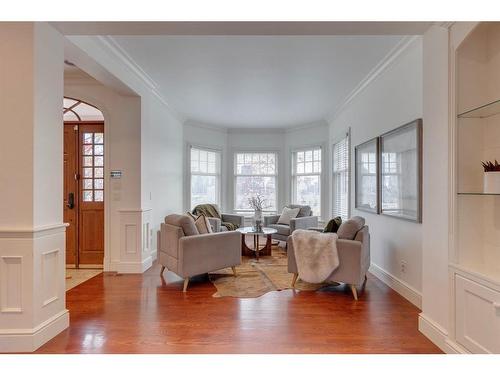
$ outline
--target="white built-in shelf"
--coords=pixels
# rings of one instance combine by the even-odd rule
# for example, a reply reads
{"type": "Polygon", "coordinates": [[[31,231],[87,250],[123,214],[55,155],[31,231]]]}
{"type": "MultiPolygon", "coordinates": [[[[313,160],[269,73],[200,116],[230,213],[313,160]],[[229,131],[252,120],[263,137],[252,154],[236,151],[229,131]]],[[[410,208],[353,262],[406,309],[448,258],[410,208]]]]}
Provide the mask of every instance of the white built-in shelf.
{"type": "Polygon", "coordinates": [[[463,264],[450,262],[450,266],[461,271],[466,273],[474,277],[478,278],[494,285],[498,288],[500,288],[500,268],[495,268],[490,265],[478,264],[474,265],[468,264],[463,264]]]}
{"type": "Polygon", "coordinates": [[[459,114],[457,117],[460,118],[487,118],[496,115],[500,113],[500,100],[495,101],[464,112],[459,114]]]}
{"type": "Polygon", "coordinates": [[[492,193],[474,192],[459,192],[456,194],[460,195],[475,196],[500,196],[500,193],[492,193]]]}

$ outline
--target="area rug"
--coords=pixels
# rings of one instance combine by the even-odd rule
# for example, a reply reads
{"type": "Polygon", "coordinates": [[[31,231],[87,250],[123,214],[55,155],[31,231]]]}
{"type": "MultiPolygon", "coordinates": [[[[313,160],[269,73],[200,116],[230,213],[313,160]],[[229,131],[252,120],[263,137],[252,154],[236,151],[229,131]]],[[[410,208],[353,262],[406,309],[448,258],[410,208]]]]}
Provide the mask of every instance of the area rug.
{"type": "MultiPolygon", "coordinates": [[[[217,298],[224,297],[255,298],[272,291],[279,291],[288,289],[292,289],[291,285],[293,277],[287,270],[287,254],[280,246],[272,246],[272,256],[261,256],[259,262],[254,258],[243,257],[241,265],[236,267],[237,277],[234,276],[230,268],[221,270],[214,273],[210,273],[209,278],[218,291],[212,296],[217,298]]],[[[295,285],[295,290],[306,291],[314,291],[331,284],[311,284],[298,280],[295,285]]]]}
{"type": "Polygon", "coordinates": [[[98,275],[103,272],[102,269],[75,269],[67,268],[66,271],[66,291],[67,291],[98,275]]]}

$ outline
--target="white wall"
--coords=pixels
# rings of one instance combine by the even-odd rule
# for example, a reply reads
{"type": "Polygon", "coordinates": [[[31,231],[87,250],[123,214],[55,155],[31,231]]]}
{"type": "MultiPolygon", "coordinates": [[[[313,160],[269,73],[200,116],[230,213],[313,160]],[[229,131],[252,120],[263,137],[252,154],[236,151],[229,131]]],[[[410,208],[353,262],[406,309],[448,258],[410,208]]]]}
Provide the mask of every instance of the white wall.
{"type": "MultiPolygon", "coordinates": [[[[354,179],[354,147],[368,140],[416,119],[422,117],[422,39],[418,36],[384,70],[336,114],[330,125],[330,144],[350,127],[351,131],[351,179],[354,179]]],[[[386,216],[369,213],[354,209],[354,180],[351,182],[351,215],[359,215],[365,218],[371,234],[371,262],[383,275],[417,296],[417,305],[422,286],[422,225],[386,216]],[[401,261],[407,262],[407,269],[405,273],[401,272],[401,261]]]]}
{"type": "Polygon", "coordinates": [[[176,119],[165,105],[154,95],[141,96],[142,130],[142,155],[141,159],[142,167],[142,207],[151,210],[151,224],[149,230],[152,242],[152,251],[156,252],[156,233],[167,214],[182,212],[183,204],[183,131],[182,124],[176,119]]]}

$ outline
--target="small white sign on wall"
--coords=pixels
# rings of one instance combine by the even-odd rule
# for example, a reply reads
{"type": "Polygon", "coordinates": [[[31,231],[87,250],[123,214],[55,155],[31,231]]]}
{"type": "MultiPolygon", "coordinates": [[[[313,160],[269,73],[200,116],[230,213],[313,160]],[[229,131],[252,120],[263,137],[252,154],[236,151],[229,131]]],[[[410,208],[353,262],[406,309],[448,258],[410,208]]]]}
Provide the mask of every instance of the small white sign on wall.
{"type": "Polygon", "coordinates": [[[122,171],[120,170],[112,170],[110,173],[110,177],[113,179],[121,179],[122,175],[122,171]]]}

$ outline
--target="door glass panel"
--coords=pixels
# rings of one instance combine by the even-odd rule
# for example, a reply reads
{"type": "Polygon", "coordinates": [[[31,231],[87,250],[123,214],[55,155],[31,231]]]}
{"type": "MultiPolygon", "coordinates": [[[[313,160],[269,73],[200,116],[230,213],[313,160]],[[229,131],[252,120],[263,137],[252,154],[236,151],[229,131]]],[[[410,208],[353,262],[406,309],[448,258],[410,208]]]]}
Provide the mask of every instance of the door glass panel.
{"type": "Polygon", "coordinates": [[[104,164],[103,156],[95,156],[94,159],[94,165],[97,166],[103,166],[104,164]]]}
{"type": "Polygon", "coordinates": [[[83,168],[83,176],[86,178],[91,178],[93,177],[93,173],[92,168],[83,168]]]}
{"type": "Polygon", "coordinates": [[[104,199],[103,194],[103,190],[96,190],[94,193],[94,200],[97,201],[102,202],[104,199]]]}
{"type": "Polygon", "coordinates": [[[82,157],[83,176],[82,187],[82,198],[84,202],[103,202],[104,198],[104,147],[104,134],[101,132],[94,133],[90,132],[83,132],[82,157]]]}
{"type": "Polygon", "coordinates": [[[93,142],[93,133],[84,133],[83,136],[83,143],[86,144],[92,144],[93,142]]]}
{"type": "Polygon", "coordinates": [[[92,145],[84,145],[83,148],[83,154],[86,155],[91,155],[93,154],[93,150],[92,145]]]}
{"type": "Polygon", "coordinates": [[[92,166],[92,157],[90,156],[84,156],[83,159],[83,166],[92,166]]]}
{"type": "Polygon", "coordinates": [[[94,148],[94,154],[97,155],[103,155],[103,145],[95,145],[94,148]]]}
{"type": "Polygon", "coordinates": [[[104,177],[103,168],[95,168],[94,171],[94,176],[97,178],[102,178],[104,177]]]}
{"type": "Polygon", "coordinates": [[[86,202],[91,202],[93,199],[93,191],[84,190],[83,193],[83,201],[86,202]]]}
{"type": "Polygon", "coordinates": [[[92,189],[92,181],[94,180],[90,179],[84,179],[83,182],[83,189],[92,189]]]}
{"type": "Polygon", "coordinates": [[[104,139],[102,138],[104,137],[103,133],[94,133],[94,143],[97,144],[103,144],[104,139]]]}

